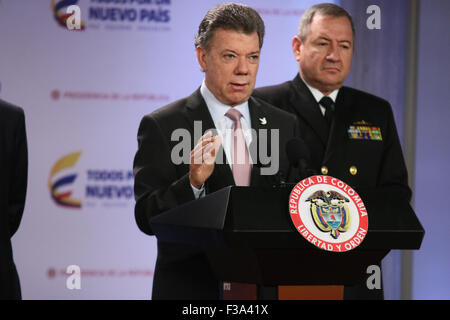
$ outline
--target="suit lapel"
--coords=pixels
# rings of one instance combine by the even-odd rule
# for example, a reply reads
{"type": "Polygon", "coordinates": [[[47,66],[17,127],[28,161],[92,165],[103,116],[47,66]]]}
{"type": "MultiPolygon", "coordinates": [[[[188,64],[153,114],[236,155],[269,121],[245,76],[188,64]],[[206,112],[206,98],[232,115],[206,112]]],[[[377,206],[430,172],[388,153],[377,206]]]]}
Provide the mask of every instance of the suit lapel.
{"type": "Polygon", "coordinates": [[[335,113],[333,121],[330,129],[330,133],[323,161],[326,162],[330,159],[338,147],[342,147],[344,145],[344,141],[340,141],[348,136],[346,135],[347,129],[346,127],[348,119],[350,119],[350,114],[351,106],[352,102],[350,97],[346,95],[346,91],[343,86],[339,91],[338,95],[336,99],[335,108],[335,113]]]}
{"type": "Polygon", "coordinates": [[[322,114],[321,113],[317,102],[307,86],[305,84],[298,74],[292,83],[294,87],[293,93],[290,98],[291,103],[295,109],[299,117],[304,118],[306,123],[311,126],[314,132],[319,136],[324,148],[325,148],[327,143],[328,137],[328,130],[326,122],[322,114]]]}
{"type": "MultiPolygon", "coordinates": [[[[200,89],[197,89],[187,100],[185,113],[191,134],[193,133],[194,141],[192,147],[194,147],[198,141],[199,138],[209,129],[216,129],[212,118],[207,107],[206,103],[200,93],[200,89]],[[194,126],[194,121],[199,121],[201,124],[201,130],[200,130],[194,126]],[[200,132],[195,132],[196,130],[200,132]]],[[[207,181],[207,189],[211,192],[215,191],[229,185],[235,185],[234,179],[230,167],[228,163],[222,146],[221,146],[218,152],[218,156],[216,159],[216,164],[212,175],[207,181]]]]}
{"type": "Polygon", "coordinates": [[[260,184],[260,173],[262,164],[259,156],[261,151],[259,147],[258,143],[260,139],[259,134],[263,129],[266,130],[267,144],[261,143],[267,145],[267,150],[264,150],[264,156],[271,154],[270,145],[271,147],[271,138],[269,130],[270,126],[269,127],[270,120],[267,115],[264,108],[263,104],[252,97],[249,100],[249,109],[252,132],[253,136],[252,141],[249,147],[249,152],[252,159],[253,165],[251,175],[251,184],[252,186],[260,184]]]}
{"type": "Polygon", "coordinates": [[[187,99],[185,116],[187,117],[189,127],[191,131],[196,135],[194,138],[193,145],[195,145],[200,137],[203,135],[206,130],[211,129],[216,129],[212,118],[208,110],[206,103],[200,93],[200,89],[198,89],[187,99]],[[201,131],[195,133],[195,129],[199,130],[197,125],[194,129],[194,122],[199,121],[201,124],[201,131]]]}

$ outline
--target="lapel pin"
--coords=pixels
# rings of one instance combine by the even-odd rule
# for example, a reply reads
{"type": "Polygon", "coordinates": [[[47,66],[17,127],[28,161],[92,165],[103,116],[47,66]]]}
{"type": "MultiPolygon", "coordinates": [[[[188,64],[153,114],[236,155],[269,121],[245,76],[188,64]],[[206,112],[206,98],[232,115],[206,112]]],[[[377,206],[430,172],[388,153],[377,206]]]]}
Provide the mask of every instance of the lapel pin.
{"type": "Polygon", "coordinates": [[[267,123],[267,121],[265,117],[261,118],[259,118],[261,125],[266,125],[267,123]]]}

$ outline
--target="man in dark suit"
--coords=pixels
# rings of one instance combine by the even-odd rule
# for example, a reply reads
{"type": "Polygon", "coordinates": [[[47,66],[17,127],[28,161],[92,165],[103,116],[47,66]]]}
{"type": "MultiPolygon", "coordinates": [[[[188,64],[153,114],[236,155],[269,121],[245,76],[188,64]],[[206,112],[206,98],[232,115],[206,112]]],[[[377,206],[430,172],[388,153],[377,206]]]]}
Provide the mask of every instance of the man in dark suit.
{"type": "MultiPolygon", "coordinates": [[[[368,187],[387,188],[394,190],[409,201],[411,194],[407,181],[407,172],[390,104],[385,100],[364,92],[342,86],[351,66],[355,30],[351,16],[342,8],[333,4],[319,4],[308,9],[301,18],[298,33],[292,40],[292,47],[294,55],[299,64],[299,73],[293,80],[277,85],[256,89],[253,96],[261,98],[278,107],[296,115],[299,121],[301,134],[311,152],[310,165],[317,173],[337,177],[356,189],[368,187]]],[[[350,298],[382,298],[382,290],[368,291],[363,284],[358,290],[345,289],[345,297],[350,298]]]]}
{"type": "Polygon", "coordinates": [[[18,229],[24,209],[27,184],[27,169],[28,165],[27,144],[24,113],[22,109],[0,100],[0,168],[2,168],[0,175],[0,299],[21,299],[21,292],[18,274],[14,263],[11,242],[11,238],[18,229]]]}
{"type": "MultiPolygon", "coordinates": [[[[235,4],[222,4],[210,10],[201,23],[195,42],[198,61],[205,74],[205,79],[201,87],[188,97],[177,101],[159,109],[143,118],[138,131],[138,149],[134,161],[136,207],[135,215],[138,226],[146,234],[153,235],[149,219],[165,211],[230,185],[271,185],[279,172],[288,172],[289,163],[283,152],[287,141],[298,134],[298,125],[295,116],[274,107],[256,98],[250,98],[255,83],[264,33],[264,23],[255,11],[247,6],[235,4]],[[268,134],[268,143],[271,164],[263,163],[258,156],[259,152],[251,152],[260,146],[257,136],[261,129],[273,130],[279,133],[278,137],[268,134]],[[188,161],[179,161],[177,152],[171,152],[179,146],[179,141],[173,141],[171,137],[177,130],[186,132],[190,139],[188,161]],[[197,124],[201,125],[201,134],[210,129],[217,129],[217,135],[207,132],[197,142],[194,136],[197,124]],[[239,158],[238,146],[242,147],[244,157],[239,158]],[[268,165],[274,167],[274,172],[265,171],[268,165]],[[252,136],[243,132],[251,132],[250,128],[258,134],[252,136]]],[[[158,241],[158,251],[153,284],[153,299],[218,299],[220,295],[219,281],[215,278],[203,251],[198,247],[158,241]]]]}

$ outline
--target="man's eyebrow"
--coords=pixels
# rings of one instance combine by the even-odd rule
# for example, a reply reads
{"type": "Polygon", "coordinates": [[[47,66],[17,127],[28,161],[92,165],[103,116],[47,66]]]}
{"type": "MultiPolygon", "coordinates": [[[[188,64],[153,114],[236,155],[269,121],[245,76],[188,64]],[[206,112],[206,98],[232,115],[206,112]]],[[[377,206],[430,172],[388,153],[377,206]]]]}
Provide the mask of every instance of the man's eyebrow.
{"type": "MultiPolygon", "coordinates": [[[[324,40],[329,42],[332,41],[328,38],[324,36],[321,36],[317,39],[320,40],[324,40]]],[[[352,41],[348,40],[339,40],[338,42],[340,43],[345,42],[351,44],[352,44],[352,41]]]]}
{"type": "MultiPolygon", "coordinates": [[[[224,49],[222,53],[232,53],[238,55],[239,55],[239,53],[231,49],[224,49]]],[[[249,55],[260,54],[260,50],[256,50],[258,51],[254,51],[247,54],[249,55]]]]}
{"type": "Polygon", "coordinates": [[[237,54],[237,52],[231,49],[225,49],[224,48],[223,53],[228,52],[232,53],[237,54]]]}

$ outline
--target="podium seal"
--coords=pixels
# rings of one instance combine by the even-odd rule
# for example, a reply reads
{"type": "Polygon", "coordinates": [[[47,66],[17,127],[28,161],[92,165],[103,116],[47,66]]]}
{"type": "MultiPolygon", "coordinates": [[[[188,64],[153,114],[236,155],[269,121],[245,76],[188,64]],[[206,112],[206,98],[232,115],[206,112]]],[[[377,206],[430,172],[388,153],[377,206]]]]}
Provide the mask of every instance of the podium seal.
{"type": "Polygon", "coordinates": [[[292,190],[289,199],[289,213],[296,230],[309,242],[319,248],[327,251],[342,252],[352,250],[362,243],[367,233],[368,227],[368,217],[366,208],[362,200],[356,192],[350,186],[338,179],[330,176],[317,175],[305,179],[299,182],[292,190]]]}

